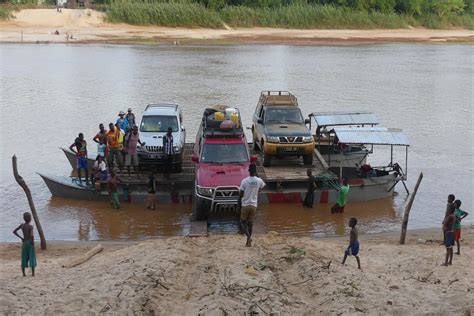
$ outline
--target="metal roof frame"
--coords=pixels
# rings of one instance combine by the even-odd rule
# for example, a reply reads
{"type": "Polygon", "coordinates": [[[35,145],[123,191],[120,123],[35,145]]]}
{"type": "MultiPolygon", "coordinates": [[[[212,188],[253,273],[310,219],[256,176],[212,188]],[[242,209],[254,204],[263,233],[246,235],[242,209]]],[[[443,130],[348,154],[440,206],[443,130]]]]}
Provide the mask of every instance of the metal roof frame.
{"type": "Polygon", "coordinates": [[[369,125],[373,126],[379,124],[378,120],[373,112],[362,112],[312,112],[309,116],[313,118],[316,123],[318,127],[336,126],[365,125],[369,125]]]}
{"type": "Polygon", "coordinates": [[[377,127],[365,127],[349,128],[335,128],[333,129],[340,143],[349,144],[379,145],[404,146],[409,147],[409,143],[408,138],[401,129],[377,127]]]}

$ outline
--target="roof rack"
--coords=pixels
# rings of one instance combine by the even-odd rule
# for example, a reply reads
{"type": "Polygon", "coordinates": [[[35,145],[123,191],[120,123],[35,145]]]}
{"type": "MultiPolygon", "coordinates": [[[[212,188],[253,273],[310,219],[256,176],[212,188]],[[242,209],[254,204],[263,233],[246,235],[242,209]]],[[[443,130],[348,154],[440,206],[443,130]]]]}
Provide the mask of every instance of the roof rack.
{"type": "Polygon", "coordinates": [[[270,105],[271,106],[298,106],[297,98],[294,95],[287,91],[262,91],[260,96],[259,103],[260,103],[264,106],[270,105]]]}
{"type": "MultiPolygon", "coordinates": [[[[203,137],[229,138],[244,137],[244,132],[241,120],[240,111],[235,108],[237,110],[239,122],[238,127],[234,127],[230,129],[225,129],[221,128],[222,121],[214,121],[214,114],[217,112],[224,112],[225,114],[225,109],[230,107],[222,106],[217,106],[213,108],[206,108],[203,115],[202,122],[203,137]]],[[[230,120],[230,118],[226,115],[224,120],[230,120]]]]}
{"type": "Polygon", "coordinates": [[[158,103],[156,104],[148,104],[145,109],[145,111],[149,109],[150,108],[161,108],[166,107],[173,108],[177,108],[178,106],[177,104],[165,103],[158,103]]]}

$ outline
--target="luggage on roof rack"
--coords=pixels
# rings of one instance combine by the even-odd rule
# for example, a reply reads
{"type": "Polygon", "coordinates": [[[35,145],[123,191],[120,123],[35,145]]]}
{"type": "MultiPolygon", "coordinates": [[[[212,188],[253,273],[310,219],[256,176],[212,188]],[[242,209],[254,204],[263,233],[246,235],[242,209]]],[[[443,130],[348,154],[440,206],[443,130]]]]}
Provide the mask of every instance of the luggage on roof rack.
{"type": "Polygon", "coordinates": [[[235,108],[230,107],[221,105],[217,105],[212,108],[206,108],[203,115],[202,121],[202,125],[203,133],[205,137],[242,137],[244,134],[239,110],[235,108]]]}
{"type": "Polygon", "coordinates": [[[287,91],[262,91],[260,96],[259,103],[260,103],[264,106],[298,106],[297,98],[294,95],[287,91]]]}

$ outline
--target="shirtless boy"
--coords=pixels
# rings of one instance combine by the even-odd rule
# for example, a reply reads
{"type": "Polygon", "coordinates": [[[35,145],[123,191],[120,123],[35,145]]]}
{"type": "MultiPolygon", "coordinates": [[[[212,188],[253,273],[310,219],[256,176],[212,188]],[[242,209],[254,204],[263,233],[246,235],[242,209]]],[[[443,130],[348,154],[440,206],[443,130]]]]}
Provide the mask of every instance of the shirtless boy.
{"type": "Polygon", "coordinates": [[[32,270],[32,276],[35,276],[36,258],[35,254],[34,241],[33,226],[30,224],[31,220],[31,214],[28,212],[24,212],[23,217],[25,223],[19,225],[12,233],[22,240],[21,265],[23,276],[26,276],[25,271],[26,267],[30,266],[32,270]],[[18,234],[18,230],[22,229],[23,237],[18,234]]]}

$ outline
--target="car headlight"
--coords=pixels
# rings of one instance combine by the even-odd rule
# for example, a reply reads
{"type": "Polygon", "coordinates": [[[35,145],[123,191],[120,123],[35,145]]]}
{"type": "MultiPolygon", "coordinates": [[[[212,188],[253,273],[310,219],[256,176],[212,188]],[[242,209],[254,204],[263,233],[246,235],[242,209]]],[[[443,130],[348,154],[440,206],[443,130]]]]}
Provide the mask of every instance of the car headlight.
{"type": "Polygon", "coordinates": [[[212,188],[208,188],[198,187],[197,188],[198,195],[199,194],[203,196],[211,197],[213,193],[213,189],[212,188]]]}
{"type": "Polygon", "coordinates": [[[267,142],[272,143],[279,143],[280,139],[279,141],[279,137],[275,136],[267,136],[267,142]]]}
{"type": "Polygon", "coordinates": [[[176,146],[173,146],[175,154],[176,153],[180,153],[181,149],[180,151],[180,147],[179,147],[175,145],[176,146]]]}
{"type": "Polygon", "coordinates": [[[313,140],[312,136],[304,136],[302,139],[303,142],[305,143],[309,143],[313,141],[313,140]]]}

